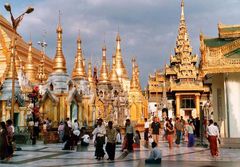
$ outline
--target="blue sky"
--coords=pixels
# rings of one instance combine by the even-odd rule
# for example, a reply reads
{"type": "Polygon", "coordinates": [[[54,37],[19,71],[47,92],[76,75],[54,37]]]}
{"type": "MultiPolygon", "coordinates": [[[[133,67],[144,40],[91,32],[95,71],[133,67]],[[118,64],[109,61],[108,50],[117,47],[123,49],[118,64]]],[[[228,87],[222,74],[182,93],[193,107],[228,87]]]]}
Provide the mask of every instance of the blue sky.
{"type": "MultiPolygon", "coordinates": [[[[148,75],[157,69],[162,68],[165,63],[169,64],[169,56],[174,53],[175,43],[178,29],[180,14],[180,0],[122,0],[118,1],[110,0],[14,0],[8,1],[0,0],[0,13],[9,20],[9,15],[5,11],[3,5],[7,2],[11,3],[13,12],[16,15],[22,12],[30,5],[36,9],[31,15],[26,15],[18,30],[25,40],[29,40],[30,32],[32,35],[33,45],[38,48],[37,42],[43,39],[44,30],[47,32],[45,39],[48,44],[47,50],[47,54],[53,58],[55,54],[56,42],[56,28],[58,21],[58,11],[61,10],[62,14],[63,40],[63,51],[67,61],[68,74],[71,74],[73,64],[76,51],[76,40],[80,30],[83,51],[86,59],[91,59],[95,65],[99,65],[101,58],[101,49],[105,40],[107,47],[107,58],[110,63],[111,58],[115,50],[115,40],[118,27],[122,40],[121,44],[124,62],[127,67],[129,77],[131,77],[131,58],[135,56],[140,68],[140,77],[143,88],[147,83],[148,75]]],[[[217,24],[220,22],[224,24],[240,24],[240,0],[185,0],[185,16],[192,45],[194,54],[199,54],[199,33],[202,32],[207,36],[212,37],[217,37],[217,24]]]]}

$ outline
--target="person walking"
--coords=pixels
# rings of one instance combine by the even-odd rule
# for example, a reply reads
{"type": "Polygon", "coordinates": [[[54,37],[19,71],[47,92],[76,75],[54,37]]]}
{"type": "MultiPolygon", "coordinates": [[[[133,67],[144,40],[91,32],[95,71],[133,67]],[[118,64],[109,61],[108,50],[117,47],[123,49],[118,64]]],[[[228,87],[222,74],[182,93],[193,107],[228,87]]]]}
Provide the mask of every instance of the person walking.
{"type": "Polygon", "coordinates": [[[210,144],[210,150],[211,154],[214,158],[218,156],[217,140],[217,139],[219,136],[219,130],[217,126],[214,126],[213,121],[211,118],[209,121],[209,126],[207,128],[207,137],[210,144]]]}
{"type": "Polygon", "coordinates": [[[119,128],[117,129],[115,130],[117,130],[117,134],[116,139],[117,137],[116,141],[116,144],[119,145],[123,144],[122,143],[122,136],[119,128]]]}
{"type": "Polygon", "coordinates": [[[15,151],[14,145],[14,141],[15,143],[14,138],[14,133],[15,131],[12,120],[11,121],[10,119],[6,121],[6,125],[7,131],[8,135],[7,133],[8,147],[8,158],[11,158],[13,155],[14,149],[15,151]]]}
{"type": "Polygon", "coordinates": [[[176,135],[176,139],[175,144],[176,142],[177,147],[179,147],[181,138],[181,134],[183,130],[183,126],[181,122],[180,121],[180,120],[177,116],[175,125],[176,135]]]}
{"type": "Polygon", "coordinates": [[[61,144],[63,142],[64,132],[64,123],[61,121],[58,127],[59,141],[61,144]]]}
{"type": "Polygon", "coordinates": [[[7,128],[5,122],[1,122],[0,125],[0,159],[3,160],[6,158],[8,158],[8,138],[7,140],[8,135],[7,128]]]}
{"type": "Polygon", "coordinates": [[[194,132],[195,128],[193,124],[193,121],[190,121],[189,125],[187,126],[188,138],[188,147],[193,147],[194,145],[195,140],[194,137],[194,132]]]}
{"type": "Polygon", "coordinates": [[[117,132],[115,128],[113,128],[113,123],[114,122],[110,121],[109,120],[108,125],[106,128],[106,135],[107,139],[106,150],[107,153],[109,158],[108,159],[108,160],[112,160],[112,162],[115,158],[116,142],[116,138],[117,132]]]}
{"type": "Polygon", "coordinates": [[[145,121],[144,126],[144,135],[145,145],[148,146],[148,141],[149,137],[148,139],[149,131],[149,123],[146,117],[144,120],[145,121]]]}
{"type": "Polygon", "coordinates": [[[132,152],[133,150],[133,145],[132,147],[133,143],[134,129],[132,125],[131,124],[130,119],[127,119],[126,122],[125,126],[126,128],[126,132],[127,144],[127,148],[128,152],[132,152]]]}
{"type": "Polygon", "coordinates": [[[137,129],[135,132],[134,139],[133,148],[140,148],[140,142],[141,138],[140,133],[137,129]]]}
{"type": "Polygon", "coordinates": [[[68,150],[72,149],[70,148],[71,146],[70,142],[71,138],[70,140],[71,136],[71,132],[67,122],[64,122],[64,131],[63,142],[65,143],[64,146],[63,150],[68,150]]]}
{"type": "Polygon", "coordinates": [[[174,127],[172,123],[172,119],[170,118],[167,123],[166,127],[167,131],[167,137],[169,145],[170,150],[171,149],[173,145],[173,141],[174,127]]]}
{"type": "Polygon", "coordinates": [[[160,127],[160,123],[157,121],[157,117],[154,117],[154,119],[151,125],[152,131],[152,136],[155,142],[158,144],[159,140],[160,127]]]}
{"type": "Polygon", "coordinates": [[[103,159],[103,158],[105,154],[103,148],[104,143],[105,145],[105,140],[106,130],[104,124],[103,126],[103,121],[100,117],[100,119],[98,119],[98,124],[97,126],[92,133],[92,134],[96,136],[95,142],[96,144],[95,143],[96,148],[95,153],[96,159],[100,160],[103,159]]]}

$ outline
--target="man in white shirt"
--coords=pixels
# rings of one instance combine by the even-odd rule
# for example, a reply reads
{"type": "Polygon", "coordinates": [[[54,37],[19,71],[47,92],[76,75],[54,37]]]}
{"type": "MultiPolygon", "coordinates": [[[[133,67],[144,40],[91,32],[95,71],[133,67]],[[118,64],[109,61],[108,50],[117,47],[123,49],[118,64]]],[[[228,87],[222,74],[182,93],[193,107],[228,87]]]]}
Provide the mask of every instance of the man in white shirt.
{"type": "Polygon", "coordinates": [[[209,119],[209,126],[207,128],[207,137],[209,141],[210,145],[211,156],[212,155],[214,157],[218,156],[217,140],[217,139],[219,136],[219,131],[217,127],[215,126],[214,126],[212,118],[210,121],[209,119]]]}
{"type": "Polygon", "coordinates": [[[144,127],[145,131],[144,129],[144,136],[145,144],[147,147],[148,143],[149,137],[148,138],[149,132],[149,123],[147,119],[148,118],[143,119],[145,120],[144,127]]]}
{"type": "Polygon", "coordinates": [[[90,135],[89,137],[88,133],[85,133],[81,138],[82,140],[81,145],[84,146],[88,146],[90,141],[90,135]]]}
{"type": "Polygon", "coordinates": [[[103,159],[105,152],[104,154],[103,145],[105,144],[105,140],[106,130],[104,124],[103,126],[103,121],[100,117],[100,119],[98,119],[98,125],[94,130],[92,133],[96,138],[95,141],[96,148],[95,153],[96,159],[100,160],[103,159]]]}

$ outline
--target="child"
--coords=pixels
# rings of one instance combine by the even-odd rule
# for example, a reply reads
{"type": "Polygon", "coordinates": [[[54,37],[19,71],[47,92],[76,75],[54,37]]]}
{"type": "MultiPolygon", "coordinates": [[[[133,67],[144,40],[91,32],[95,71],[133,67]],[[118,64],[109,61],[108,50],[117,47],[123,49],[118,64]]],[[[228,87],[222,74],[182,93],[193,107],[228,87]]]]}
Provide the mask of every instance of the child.
{"type": "Polygon", "coordinates": [[[122,150],[120,151],[125,151],[123,150],[127,149],[127,137],[125,135],[122,145],[122,150]]]}
{"type": "Polygon", "coordinates": [[[162,154],[160,149],[159,151],[158,147],[157,149],[157,144],[156,142],[152,142],[152,152],[151,150],[149,158],[145,160],[145,163],[148,164],[157,164],[161,163],[162,154]]]}
{"type": "Polygon", "coordinates": [[[151,135],[149,135],[149,144],[151,145],[154,141],[151,135]]]}
{"type": "Polygon", "coordinates": [[[117,130],[117,134],[116,139],[117,140],[116,143],[118,145],[122,144],[122,136],[120,132],[120,131],[119,127],[117,130]]]}
{"type": "Polygon", "coordinates": [[[90,137],[88,133],[85,133],[81,138],[81,146],[88,146],[89,145],[90,137]]]}
{"type": "Polygon", "coordinates": [[[133,148],[140,148],[140,142],[141,138],[140,133],[137,129],[135,132],[136,132],[134,138],[133,148]]]}

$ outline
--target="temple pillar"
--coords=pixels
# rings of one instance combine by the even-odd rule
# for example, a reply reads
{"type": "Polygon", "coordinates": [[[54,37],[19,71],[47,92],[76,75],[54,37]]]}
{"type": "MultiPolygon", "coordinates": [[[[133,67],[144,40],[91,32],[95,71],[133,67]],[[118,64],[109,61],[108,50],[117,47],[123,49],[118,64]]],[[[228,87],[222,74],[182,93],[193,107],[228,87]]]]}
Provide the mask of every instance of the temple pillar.
{"type": "Polygon", "coordinates": [[[19,110],[19,114],[20,120],[19,118],[20,122],[19,120],[19,126],[24,126],[25,118],[25,109],[27,108],[23,107],[20,107],[19,110]]]}
{"type": "Polygon", "coordinates": [[[195,93],[195,97],[196,109],[196,113],[197,117],[200,117],[200,95],[198,92],[196,95],[195,93]]]}
{"type": "Polygon", "coordinates": [[[180,117],[180,94],[179,94],[174,95],[176,96],[176,117],[180,117]]]}
{"type": "Polygon", "coordinates": [[[94,126],[95,125],[96,115],[96,108],[95,104],[92,104],[92,125],[94,126]]]}
{"type": "Polygon", "coordinates": [[[2,108],[1,121],[5,121],[6,119],[6,112],[7,114],[6,106],[6,102],[4,101],[2,101],[2,108]]]}
{"type": "Polygon", "coordinates": [[[53,105],[54,119],[53,121],[56,122],[60,121],[59,122],[61,121],[59,120],[58,119],[57,106],[58,105],[53,105]]]}
{"type": "Polygon", "coordinates": [[[80,126],[83,126],[83,104],[82,103],[78,103],[78,107],[79,105],[78,110],[78,118],[80,126]]]}
{"type": "Polygon", "coordinates": [[[67,107],[66,105],[67,109],[67,113],[66,116],[68,119],[69,117],[71,121],[72,118],[70,118],[71,114],[69,113],[71,112],[70,109],[71,111],[70,104],[71,103],[67,102],[67,107]]]}
{"type": "Polygon", "coordinates": [[[65,120],[66,118],[66,114],[64,110],[64,98],[65,97],[61,96],[59,98],[58,109],[59,107],[60,118],[61,120],[65,120]]]}

